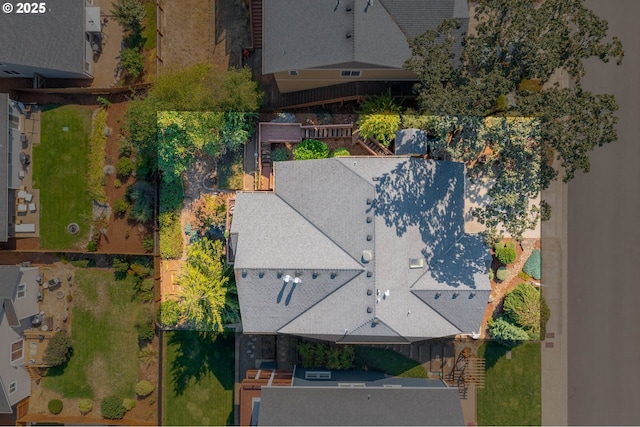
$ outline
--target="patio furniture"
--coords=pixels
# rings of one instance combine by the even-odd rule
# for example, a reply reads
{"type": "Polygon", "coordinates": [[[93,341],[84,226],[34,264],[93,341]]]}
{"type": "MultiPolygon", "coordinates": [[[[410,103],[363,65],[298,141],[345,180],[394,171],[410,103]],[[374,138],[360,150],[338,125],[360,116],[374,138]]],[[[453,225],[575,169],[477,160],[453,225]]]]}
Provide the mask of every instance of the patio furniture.
{"type": "Polygon", "coordinates": [[[34,203],[29,203],[29,209],[31,213],[36,212],[36,204],[34,203]]]}
{"type": "Polygon", "coordinates": [[[27,193],[24,197],[25,201],[29,203],[32,202],[33,198],[33,194],[29,193],[27,193]]]}
{"type": "Polygon", "coordinates": [[[26,204],[22,203],[19,203],[17,207],[17,212],[20,213],[26,213],[28,209],[26,204]]]}
{"type": "Polygon", "coordinates": [[[20,198],[25,198],[25,197],[28,193],[24,190],[20,190],[19,192],[18,190],[17,196],[20,198]]]}
{"type": "Polygon", "coordinates": [[[15,224],[15,232],[18,233],[35,233],[35,224],[31,223],[23,223],[19,224],[15,224]]]}

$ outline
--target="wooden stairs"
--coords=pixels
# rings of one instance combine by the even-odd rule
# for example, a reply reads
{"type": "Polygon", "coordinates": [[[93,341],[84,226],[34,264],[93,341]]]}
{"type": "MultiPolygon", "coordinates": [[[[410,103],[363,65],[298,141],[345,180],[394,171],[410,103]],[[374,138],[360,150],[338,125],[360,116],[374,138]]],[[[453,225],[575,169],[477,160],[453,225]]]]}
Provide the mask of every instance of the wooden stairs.
{"type": "Polygon", "coordinates": [[[249,0],[249,12],[250,18],[251,36],[251,40],[253,49],[262,49],[262,27],[263,15],[262,0],[249,0]]]}
{"type": "Polygon", "coordinates": [[[479,357],[472,352],[469,348],[465,348],[458,356],[454,368],[447,378],[449,383],[453,383],[458,389],[459,395],[461,399],[466,399],[469,385],[478,388],[484,388],[485,382],[485,359],[479,357]]]}
{"type": "Polygon", "coordinates": [[[365,139],[359,136],[357,136],[355,143],[360,145],[368,152],[372,155],[377,156],[388,156],[393,154],[389,149],[373,138],[369,138],[365,139]]]}
{"type": "Polygon", "coordinates": [[[26,369],[31,379],[37,384],[39,384],[41,379],[42,379],[39,368],[26,365],[26,369]]]}
{"type": "Polygon", "coordinates": [[[303,134],[301,139],[333,139],[346,138],[351,139],[353,134],[353,123],[349,124],[330,125],[312,126],[303,126],[301,127],[303,134]]]}

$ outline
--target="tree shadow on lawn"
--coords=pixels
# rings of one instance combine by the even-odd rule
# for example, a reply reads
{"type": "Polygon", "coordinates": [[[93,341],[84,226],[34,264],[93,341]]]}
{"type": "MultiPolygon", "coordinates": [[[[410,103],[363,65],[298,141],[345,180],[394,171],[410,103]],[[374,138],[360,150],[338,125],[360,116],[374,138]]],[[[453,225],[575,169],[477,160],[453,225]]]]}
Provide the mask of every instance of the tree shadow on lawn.
{"type": "Polygon", "coordinates": [[[182,395],[188,387],[192,379],[197,383],[204,377],[211,375],[216,377],[225,390],[232,390],[234,386],[233,382],[234,338],[233,334],[218,334],[208,331],[176,331],[171,334],[167,345],[176,347],[175,356],[170,368],[175,395],[182,395]],[[228,365],[232,367],[230,371],[228,365]]]}
{"type": "Polygon", "coordinates": [[[485,344],[485,348],[484,353],[481,357],[485,357],[485,365],[486,369],[490,369],[503,357],[505,357],[507,352],[512,349],[505,346],[494,341],[490,341],[485,344]]]}

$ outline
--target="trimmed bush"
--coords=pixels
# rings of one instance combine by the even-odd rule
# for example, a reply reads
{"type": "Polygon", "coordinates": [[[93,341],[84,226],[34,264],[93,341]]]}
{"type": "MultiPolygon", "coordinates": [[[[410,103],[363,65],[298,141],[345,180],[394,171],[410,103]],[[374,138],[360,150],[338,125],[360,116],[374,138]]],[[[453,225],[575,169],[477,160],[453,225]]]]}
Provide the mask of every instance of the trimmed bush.
{"type": "Polygon", "coordinates": [[[121,157],[118,161],[116,165],[116,169],[118,176],[125,177],[129,177],[133,173],[134,169],[134,164],[132,160],[128,157],[121,157]]]}
{"type": "Polygon", "coordinates": [[[541,253],[539,249],[535,249],[530,256],[526,262],[522,270],[524,272],[535,279],[540,281],[541,275],[541,253]]]}
{"type": "Polygon", "coordinates": [[[52,414],[56,415],[61,413],[63,408],[63,403],[61,400],[57,399],[53,399],[48,402],[48,409],[52,414]]]}
{"type": "Polygon", "coordinates": [[[339,148],[338,148],[331,153],[331,157],[346,156],[350,156],[351,154],[346,148],[342,147],[341,147],[339,148]]]}
{"type": "Polygon", "coordinates": [[[173,327],[179,322],[180,318],[181,311],[180,306],[178,302],[174,300],[166,300],[161,302],[158,312],[158,320],[160,324],[166,327],[173,327]]]}
{"type": "Polygon", "coordinates": [[[327,144],[321,141],[312,139],[307,139],[298,144],[293,151],[293,155],[295,160],[299,160],[320,159],[327,158],[329,154],[329,150],[327,144]]]}
{"type": "Polygon", "coordinates": [[[114,201],[113,208],[114,214],[117,216],[122,217],[125,215],[129,207],[129,206],[126,201],[125,201],[121,199],[117,199],[114,201]]]}
{"type": "Polygon", "coordinates": [[[496,256],[501,263],[507,265],[512,263],[516,260],[517,256],[516,251],[513,249],[509,247],[506,247],[502,248],[496,252],[496,256]]]}
{"type": "Polygon", "coordinates": [[[70,261],[70,264],[78,268],[87,268],[89,265],[90,260],[76,260],[74,261],[70,261]]]}
{"type": "Polygon", "coordinates": [[[155,390],[155,386],[150,382],[146,380],[142,380],[137,383],[135,387],[135,391],[136,395],[143,398],[148,396],[149,395],[155,390]]]}
{"type": "Polygon", "coordinates": [[[150,253],[153,252],[155,245],[153,236],[148,236],[143,239],[142,245],[143,249],[146,253],[150,253]]]}
{"type": "Polygon", "coordinates": [[[502,318],[499,318],[490,323],[489,328],[491,336],[499,343],[508,347],[513,347],[525,341],[529,340],[529,334],[525,331],[517,326],[510,323],[506,320],[502,318]]]}
{"type": "Polygon", "coordinates": [[[276,162],[277,161],[286,161],[291,159],[290,152],[285,148],[277,148],[271,152],[271,157],[272,161],[276,162]]]}
{"type": "Polygon", "coordinates": [[[498,279],[496,280],[505,281],[508,275],[508,269],[507,271],[506,267],[499,267],[497,270],[495,277],[498,279]]]}
{"type": "Polygon", "coordinates": [[[87,251],[90,252],[96,252],[98,248],[98,246],[97,242],[92,240],[93,241],[91,241],[87,243],[87,251]]]}
{"type": "Polygon", "coordinates": [[[119,188],[122,186],[122,183],[120,179],[116,178],[115,180],[114,178],[114,188],[118,189],[119,188]]]}
{"type": "Polygon", "coordinates": [[[521,270],[518,274],[518,277],[523,280],[526,281],[528,281],[532,278],[528,274],[522,271],[521,270]]]}
{"type": "Polygon", "coordinates": [[[93,404],[91,400],[87,399],[81,399],[78,404],[78,408],[81,414],[85,415],[93,410],[93,404]]]}
{"type": "Polygon", "coordinates": [[[129,263],[123,258],[115,257],[112,261],[112,267],[114,270],[114,278],[117,280],[124,280],[128,274],[129,268],[129,263]]]}
{"type": "Polygon", "coordinates": [[[132,409],[136,406],[136,401],[132,399],[128,398],[124,398],[122,404],[123,406],[126,411],[130,411],[132,409]]]}
{"type": "Polygon", "coordinates": [[[120,57],[120,62],[124,71],[130,76],[135,79],[141,76],[144,71],[144,58],[137,48],[125,48],[121,50],[120,57]]]}
{"type": "Polygon", "coordinates": [[[126,412],[125,408],[124,408],[122,399],[116,396],[110,396],[105,398],[101,402],[101,413],[104,418],[111,419],[122,419],[126,412]]]}
{"type": "Polygon", "coordinates": [[[494,276],[495,277],[493,269],[490,269],[488,274],[489,278],[490,281],[494,280],[494,276]]]}
{"type": "Polygon", "coordinates": [[[72,343],[70,337],[67,336],[66,331],[62,330],[54,335],[49,341],[45,351],[44,360],[45,363],[51,366],[58,366],[64,364],[69,358],[72,348],[72,343]]]}
{"type": "Polygon", "coordinates": [[[336,370],[352,369],[355,358],[355,349],[350,345],[330,347],[322,343],[303,343],[298,345],[298,349],[304,368],[324,368],[336,370]]]}
{"type": "Polygon", "coordinates": [[[395,138],[395,134],[400,126],[400,114],[381,113],[376,114],[367,114],[361,115],[357,122],[359,128],[353,133],[359,133],[364,139],[373,138],[386,147],[389,147],[391,141],[395,138]]]}
{"type": "Polygon", "coordinates": [[[155,332],[152,325],[146,322],[142,322],[135,325],[136,330],[138,335],[138,339],[140,342],[149,341],[153,339],[155,335],[155,332]]]}

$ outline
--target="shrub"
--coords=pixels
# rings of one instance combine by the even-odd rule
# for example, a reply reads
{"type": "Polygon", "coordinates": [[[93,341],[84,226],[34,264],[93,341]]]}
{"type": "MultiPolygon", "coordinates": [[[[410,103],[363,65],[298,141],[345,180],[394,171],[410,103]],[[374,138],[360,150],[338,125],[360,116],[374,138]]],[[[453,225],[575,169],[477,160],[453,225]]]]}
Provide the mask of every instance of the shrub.
{"type": "Polygon", "coordinates": [[[134,145],[131,141],[130,139],[123,137],[125,136],[120,136],[118,140],[119,155],[124,157],[128,157],[132,155],[134,152],[134,145]]]}
{"type": "Polygon", "coordinates": [[[400,125],[400,114],[379,113],[377,114],[365,114],[360,116],[357,122],[359,128],[353,133],[359,133],[364,139],[371,138],[375,139],[383,145],[388,147],[391,141],[395,138],[395,134],[400,125]]]}
{"type": "Polygon", "coordinates": [[[129,207],[128,203],[125,201],[121,199],[116,199],[114,202],[113,206],[113,210],[116,216],[123,217],[126,213],[129,207]]]}
{"type": "Polygon", "coordinates": [[[540,281],[541,275],[541,253],[539,249],[535,249],[530,256],[526,262],[522,270],[524,272],[535,279],[540,281]]]}
{"type": "Polygon", "coordinates": [[[51,413],[55,415],[60,414],[62,411],[63,407],[63,403],[61,400],[57,399],[53,399],[48,402],[48,408],[51,413]]]}
{"type": "Polygon", "coordinates": [[[521,270],[518,274],[518,277],[523,280],[526,281],[528,281],[532,278],[528,274],[522,271],[521,270]]]}
{"type": "Polygon", "coordinates": [[[104,418],[111,419],[122,419],[126,412],[125,408],[124,408],[122,399],[116,396],[110,396],[105,398],[101,402],[101,413],[104,418]]]}
{"type": "Polygon", "coordinates": [[[126,411],[130,411],[132,409],[136,406],[136,401],[132,399],[128,398],[124,398],[122,404],[123,406],[126,411]]]}
{"type": "Polygon", "coordinates": [[[123,258],[115,257],[112,261],[112,267],[114,270],[114,276],[116,280],[124,280],[128,274],[129,268],[129,263],[123,258]]]}
{"type": "Polygon", "coordinates": [[[155,336],[155,332],[153,327],[151,323],[145,322],[140,322],[135,325],[136,330],[138,335],[139,342],[143,342],[152,340],[155,336]]]}
{"type": "Polygon", "coordinates": [[[489,327],[490,333],[493,338],[501,344],[510,348],[530,339],[527,332],[517,326],[510,323],[506,320],[502,318],[498,318],[492,322],[489,327]]]}
{"type": "Polygon", "coordinates": [[[142,380],[137,383],[135,387],[135,391],[136,395],[143,398],[143,397],[147,397],[149,395],[155,390],[155,386],[150,382],[146,380],[142,380]]]}
{"type": "Polygon", "coordinates": [[[160,236],[159,238],[160,252],[162,259],[177,259],[182,256],[183,246],[182,232],[179,217],[176,213],[170,212],[164,212],[159,215],[160,229],[160,236]]]}
{"type": "Polygon", "coordinates": [[[488,274],[490,282],[492,280],[494,280],[494,273],[493,269],[489,269],[489,273],[488,274]]]}
{"type": "Polygon", "coordinates": [[[70,337],[67,336],[66,331],[64,330],[57,333],[50,339],[45,351],[44,362],[48,365],[53,366],[57,366],[61,365],[67,361],[72,350],[72,343],[70,337]]]}
{"type": "Polygon", "coordinates": [[[320,159],[327,158],[329,154],[329,150],[327,144],[321,141],[312,139],[307,139],[298,144],[293,151],[293,155],[295,160],[299,160],[320,159]]]}
{"type": "Polygon", "coordinates": [[[141,30],[146,13],[143,3],[139,0],[118,0],[113,3],[113,7],[111,13],[116,21],[127,31],[134,32],[138,32],[141,30]]]}
{"type": "Polygon", "coordinates": [[[178,302],[174,300],[166,300],[161,302],[158,312],[158,320],[160,324],[166,327],[173,327],[179,322],[181,313],[180,306],[178,302]]]}
{"type": "Polygon", "coordinates": [[[92,240],[91,241],[87,243],[87,251],[90,252],[96,252],[98,247],[98,243],[96,241],[92,240]]]}
{"type": "Polygon", "coordinates": [[[495,275],[498,280],[502,281],[506,280],[506,279],[508,275],[508,269],[507,271],[506,267],[499,267],[496,272],[496,275],[495,275]]]}
{"type": "Polygon", "coordinates": [[[73,298],[71,294],[68,294],[66,297],[67,301],[70,302],[74,299],[73,298]]]}
{"type": "Polygon", "coordinates": [[[346,156],[350,156],[351,154],[346,148],[342,147],[341,147],[339,148],[338,148],[331,153],[331,157],[346,156]]]}
{"type": "Polygon", "coordinates": [[[121,157],[118,161],[116,165],[116,169],[118,176],[125,177],[129,177],[133,173],[134,169],[134,164],[132,160],[128,157],[121,157]]]}
{"type": "Polygon", "coordinates": [[[143,249],[146,253],[150,253],[154,251],[155,244],[153,236],[148,236],[143,239],[142,245],[143,249]]]}
{"type": "Polygon", "coordinates": [[[322,343],[303,343],[298,345],[298,351],[302,361],[302,365],[306,368],[314,368],[314,367],[338,370],[344,370],[352,368],[355,358],[355,349],[351,346],[338,346],[330,347],[322,343]]]}
{"type": "Polygon", "coordinates": [[[500,112],[505,111],[508,109],[509,103],[507,98],[506,95],[502,94],[496,100],[494,107],[496,111],[500,112]]]}
{"type": "Polygon", "coordinates": [[[194,216],[193,226],[203,232],[213,226],[223,227],[226,223],[226,196],[215,196],[211,194],[205,194],[193,202],[192,209],[194,216]]]}
{"type": "Polygon", "coordinates": [[[145,181],[138,181],[128,188],[124,199],[131,204],[131,208],[129,211],[129,218],[141,223],[148,223],[153,217],[155,192],[153,186],[149,183],[145,181]]]}
{"type": "Polygon", "coordinates": [[[290,160],[290,151],[285,148],[277,148],[271,152],[271,157],[272,161],[276,162],[277,161],[285,161],[290,160]]]}
{"type": "Polygon", "coordinates": [[[70,264],[78,268],[87,268],[89,265],[90,260],[76,260],[74,261],[70,261],[70,264]]]}
{"type": "Polygon", "coordinates": [[[141,76],[144,71],[144,58],[142,54],[138,49],[134,48],[122,48],[120,55],[120,62],[124,71],[130,76],[134,79],[136,79],[141,76]]]}
{"type": "Polygon", "coordinates": [[[507,265],[512,263],[516,260],[517,256],[516,251],[513,249],[509,247],[504,247],[497,252],[496,255],[499,261],[503,264],[507,265]]]}
{"type": "Polygon", "coordinates": [[[118,189],[119,188],[121,187],[122,183],[120,179],[116,178],[115,180],[114,178],[114,188],[118,189]]]}
{"type": "Polygon", "coordinates": [[[96,100],[97,104],[106,109],[111,106],[111,104],[110,100],[104,97],[100,96],[98,96],[96,100]]]}
{"type": "Polygon", "coordinates": [[[92,411],[93,407],[93,402],[89,399],[81,399],[78,404],[78,408],[81,414],[84,415],[92,411]]]}
{"type": "Polygon", "coordinates": [[[519,91],[523,91],[540,92],[542,89],[542,84],[539,80],[535,79],[523,79],[517,86],[517,90],[519,91]]]}

